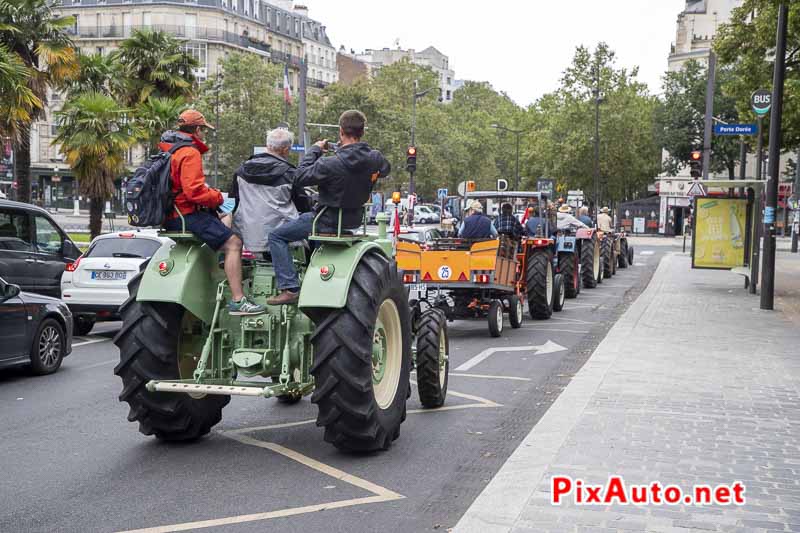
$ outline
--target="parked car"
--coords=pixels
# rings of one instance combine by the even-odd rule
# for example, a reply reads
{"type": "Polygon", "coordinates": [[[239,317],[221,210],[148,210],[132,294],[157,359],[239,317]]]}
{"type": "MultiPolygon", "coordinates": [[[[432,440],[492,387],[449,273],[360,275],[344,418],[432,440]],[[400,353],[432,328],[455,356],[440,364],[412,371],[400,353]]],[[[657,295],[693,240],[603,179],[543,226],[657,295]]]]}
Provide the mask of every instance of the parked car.
{"type": "Polygon", "coordinates": [[[437,223],[440,221],[440,217],[438,213],[431,208],[431,206],[425,205],[417,205],[414,209],[414,219],[415,223],[419,223],[423,224],[428,223],[437,223]]]}
{"type": "Polygon", "coordinates": [[[398,238],[402,240],[414,242],[421,244],[427,244],[436,239],[443,237],[444,235],[438,228],[413,228],[401,227],[398,238]]]}
{"type": "Polygon", "coordinates": [[[94,239],[85,253],[74,262],[66,266],[61,277],[61,294],[63,299],[69,306],[74,316],[76,335],[87,335],[97,321],[119,320],[118,308],[128,297],[127,283],[139,272],[140,264],[152,256],[158,249],[171,247],[174,243],[170,238],[159,236],[155,230],[145,230],[103,234],[94,239]]]}
{"type": "Polygon", "coordinates": [[[8,283],[19,286],[22,291],[36,293],[58,298],[61,290],[60,281],[66,264],[74,262],[80,255],[79,249],[44,209],[28,204],[4,200],[0,200],[0,276],[8,283]]]}
{"type": "Polygon", "coordinates": [[[29,365],[34,373],[40,375],[53,373],[58,370],[63,360],[72,350],[72,316],[67,306],[58,299],[21,291],[19,286],[0,278],[0,312],[3,318],[0,322],[0,368],[22,365],[29,365]]]}

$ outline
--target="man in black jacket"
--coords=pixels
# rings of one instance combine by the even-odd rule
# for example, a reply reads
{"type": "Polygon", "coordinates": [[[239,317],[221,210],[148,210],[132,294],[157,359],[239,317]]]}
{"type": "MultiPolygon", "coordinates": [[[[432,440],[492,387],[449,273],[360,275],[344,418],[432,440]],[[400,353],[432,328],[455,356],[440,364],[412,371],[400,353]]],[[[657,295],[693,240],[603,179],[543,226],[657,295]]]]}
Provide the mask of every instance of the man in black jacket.
{"type": "Polygon", "coordinates": [[[342,230],[355,228],[362,224],[363,205],[369,201],[373,186],[377,179],[388,176],[391,165],[379,151],[371,149],[367,143],[361,142],[367,118],[359,111],[351,110],[343,113],[339,120],[340,145],[332,157],[322,157],[324,151],[330,144],[325,140],[317,142],[302,159],[295,174],[295,185],[299,187],[317,185],[319,190],[319,203],[316,213],[304,213],[295,220],[284,224],[271,233],[268,240],[277,282],[277,288],[282,292],[266,301],[271,306],[298,302],[300,283],[289,250],[289,244],[307,238],[311,233],[314,218],[318,213],[317,232],[335,233],[338,227],[340,210],[342,230]]]}

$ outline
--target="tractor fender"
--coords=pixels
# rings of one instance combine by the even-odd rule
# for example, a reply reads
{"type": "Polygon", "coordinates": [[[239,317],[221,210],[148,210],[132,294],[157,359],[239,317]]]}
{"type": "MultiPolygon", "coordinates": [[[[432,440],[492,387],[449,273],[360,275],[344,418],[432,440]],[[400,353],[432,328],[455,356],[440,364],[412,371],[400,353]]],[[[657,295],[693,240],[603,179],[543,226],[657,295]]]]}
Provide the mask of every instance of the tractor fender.
{"type": "Polygon", "coordinates": [[[593,228],[581,228],[576,231],[576,237],[579,239],[591,239],[595,231],[593,228]]]}
{"type": "Polygon", "coordinates": [[[375,242],[371,241],[360,241],[348,246],[338,243],[334,244],[324,243],[314,251],[302,282],[298,305],[300,309],[311,308],[343,308],[346,304],[350,283],[357,267],[361,259],[366,253],[374,250],[385,256],[384,248],[375,242]],[[323,277],[321,270],[323,267],[327,267],[328,275],[323,277]]]}
{"type": "Polygon", "coordinates": [[[224,272],[218,267],[217,254],[206,245],[194,239],[183,239],[177,238],[175,243],[168,251],[160,250],[155,253],[145,267],[137,296],[137,301],[175,303],[180,305],[207,324],[211,322],[215,305],[217,285],[224,277],[224,272]],[[166,266],[165,270],[159,269],[163,262],[166,266]]]}

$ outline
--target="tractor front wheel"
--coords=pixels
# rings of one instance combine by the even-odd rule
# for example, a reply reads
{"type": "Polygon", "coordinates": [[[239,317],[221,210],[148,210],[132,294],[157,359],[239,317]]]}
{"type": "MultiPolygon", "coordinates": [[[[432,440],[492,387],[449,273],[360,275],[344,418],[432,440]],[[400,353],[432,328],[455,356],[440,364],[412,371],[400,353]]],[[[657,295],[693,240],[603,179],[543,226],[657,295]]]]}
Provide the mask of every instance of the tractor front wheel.
{"type": "Polygon", "coordinates": [[[440,407],[444,404],[448,385],[449,365],[449,339],[447,334],[446,317],[440,309],[429,309],[424,312],[419,319],[417,330],[416,345],[416,366],[418,389],[420,400],[423,406],[429,408],[435,408],[440,407]]]}
{"type": "Polygon", "coordinates": [[[627,239],[622,238],[620,244],[620,253],[618,257],[618,268],[623,269],[627,268],[628,264],[628,246],[627,239]]]}
{"type": "Polygon", "coordinates": [[[503,323],[503,305],[501,301],[497,300],[493,300],[489,306],[487,318],[488,318],[488,326],[491,337],[500,337],[502,333],[504,324],[503,323]]]}
{"type": "Polygon", "coordinates": [[[534,249],[530,254],[527,261],[526,284],[529,311],[532,319],[547,319],[551,317],[553,310],[553,270],[550,252],[545,249],[534,249]]]}
{"type": "Polygon", "coordinates": [[[560,312],[563,308],[565,301],[565,286],[563,274],[559,273],[554,276],[553,291],[553,311],[560,312]]]}
{"type": "Polygon", "coordinates": [[[147,391],[146,384],[151,380],[173,380],[180,379],[177,350],[180,338],[181,326],[184,309],[176,304],[141,302],[136,300],[142,273],[138,273],[129,284],[129,298],[120,308],[122,326],[114,341],[120,352],[120,362],[113,371],[122,379],[123,389],[119,396],[120,401],[126,401],[130,407],[128,421],[139,421],[139,432],[168,441],[189,441],[203,436],[220,421],[223,407],[229,403],[230,396],[212,395],[196,398],[183,394],[147,391]]]}
{"type": "Polygon", "coordinates": [[[379,252],[368,252],[360,260],[350,284],[345,307],[338,309],[318,309],[313,312],[316,328],[312,338],[314,349],[314,362],[311,368],[316,387],[310,401],[318,405],[317,425],[325,428],[324,440],[345,451],[365,452],[388,449],[399,434],[401,424],[405,419],[411,361],[411,327],[406,292],[394,264],[379,252]]]}

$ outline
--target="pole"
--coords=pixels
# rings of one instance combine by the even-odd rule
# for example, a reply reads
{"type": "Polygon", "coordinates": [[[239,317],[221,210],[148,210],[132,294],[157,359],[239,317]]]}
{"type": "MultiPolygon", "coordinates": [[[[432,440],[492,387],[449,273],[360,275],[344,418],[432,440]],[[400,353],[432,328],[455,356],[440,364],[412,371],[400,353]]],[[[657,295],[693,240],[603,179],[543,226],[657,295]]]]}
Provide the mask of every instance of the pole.
{"type": "MultiPolygon", "coordinates": [[[[411,146],[415,146],[416,111],[417,94],[418,86],[418,80],[415,79],[412,96],[412,111],[411,134],[411,146]]],[[[409,172],[410,176],[409,181],[409,197],[415,194],[415,170],[410,169],[409,172]]],[[[409,224],[412,228],[414,224],[414,212],[415,202],[413,203],[409,203],[409,224]]]]}
{"type": "MultiPolygon", "coordinates": [[[[747,151],[747,147],[744,136],[740,137],[740,165],[739,180],[746,180],[747,151]]],[[[739,197],[744,199],[744,187],[739,187],[739,197]]]]}
{"type": "Polygon", "coordinates": [[[757,120],[758,122],[757,152],[757,158],[756,179],[759,180],[763,179],[762,173],[763,163],[763,116],[759,116],[757,120]]]}
{"type": "Polygon", "coordinates": [[[520,191],[520,136],[522,132],[518,131],[516,133],[516,161],[515,184],[515,191],[520,191]]]}
{"type": "Polygon", "coordinates": [[[708,67],[708,77],[706,90],[704,128],[703,151],[703,173],[702,180],[709,180],[709,170],[711,153],[712,131],[713,108],[715,87],[716,65],[716,57],[713,51],[709,52],[708,67]]]}
{"type": "Polygon", "coordinates": [[[305,151],[308,151],[307,133],[306,129],[307,115],[307,65],[304,57],[301,61],[299,77],[298,92],[298,137],[299,143],[303,146],[305,151]]]}
{"type": "MultiPolygon", "coordinates": [[[[793,215],[792,231],[791,252],[796,254],[798,251],[798,234],[800,219],[800,210],[795,209],[793,215]]],[[[796,201],[800,192],[800,150],[798,148],[796,160],[796,168],[793,193],[792,196],[796,201]]]]}
{"type": "Polygon", "coordinates": [[[595,99],[595,124],[594,147],[594,167],[593,171],[594,177],[594,189],[595,195],[594,210],[594,218],[596,223],[598,215],[600,199],[599,194],[600,167],[599,169],[599,146],[600,94],[600,84],[599,63],[595,68],[595,80],[596,84],[593,92],[595,99]]]}
{"type": "Polygon", "coordinates": [[[785,1],[779,4],[778,17],[771,115],[770,118],[769,155],[769,178],[767,182],[767,190],[766,203],[764,214],[764,258],[762,286],[760,305],[761,309],[770,310],[774,309],[775,268],[775,254],[776,250],[775,231],[775,214],[777,206],[778,187],[780,160],[780,153],[782,141],[781,131],[784,85],[786,44],[788,9],[785,1]]]}

